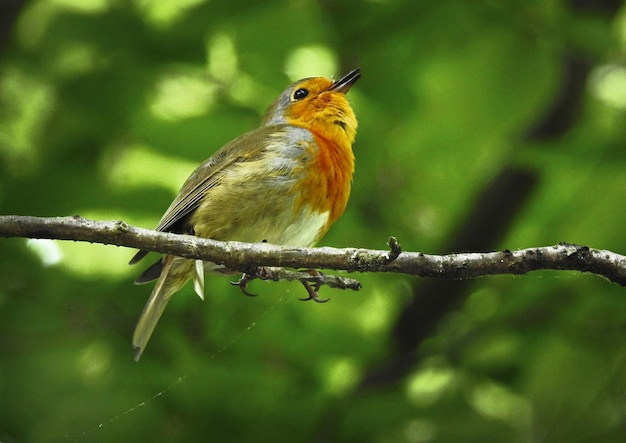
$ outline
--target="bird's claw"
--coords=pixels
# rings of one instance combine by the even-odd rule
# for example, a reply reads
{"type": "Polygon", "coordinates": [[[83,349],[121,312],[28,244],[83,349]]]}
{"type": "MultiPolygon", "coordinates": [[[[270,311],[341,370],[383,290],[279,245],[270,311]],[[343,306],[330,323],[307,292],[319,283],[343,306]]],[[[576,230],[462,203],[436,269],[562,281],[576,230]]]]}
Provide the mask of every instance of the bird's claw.
{"type": "Polygon", "coordinates": [[[321,273],[316,270],[311,270],[310,272],[313,276],[317,278],[316,282],[312,285],[305,281],[301,281],[306,290],[309,296],[305,298],[298,298],[302,301],[306,301],[313,300],[318,303],[324,303],[328,302],[331,298],[323,299],[319,298],[318,292],[323,283],[321,277],[321,273]]]}
{"type": "Polygon", "coordinates": [[[255,297],[259,294],[254,294],[248,291],[247,287],[250,281],[254,280],[257,277],[248,273],[244,273],[241,278],[237,281],[230,281],[230,284],[234,286],[238,286],[242,293],[251,297],[255,297]]]}
{"type": "MultiPolygon", "coordinates": [[[[238,281],[230,281],[230,284],[234,286],[238,286],[242,293],[248,296],[254,297],[258,295],[252,293],[247,290],[248,284],[253,280],[259,278],[266,279],[267,277],[272,275],[271,268],[262,268],[257,268],[251,272],[245,272],[238,281]]],[[[299,300],[304,301],[313,300],[318,303],[323,303],[328,302],[331,298],[321,299],[318,294],[319,290],[324,283],[323,281],[322,274],[316,270],[309,270],[308,272],[312,275],[315,280],[313,285],[306,281],[300,280],[308,294],[307,298],[299,298],[299,300]]]]}

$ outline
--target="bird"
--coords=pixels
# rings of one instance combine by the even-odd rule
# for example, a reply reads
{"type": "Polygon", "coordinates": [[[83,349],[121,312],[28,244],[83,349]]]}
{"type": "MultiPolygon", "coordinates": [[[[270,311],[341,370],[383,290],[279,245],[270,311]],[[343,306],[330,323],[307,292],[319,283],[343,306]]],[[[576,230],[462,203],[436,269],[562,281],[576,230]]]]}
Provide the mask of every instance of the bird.
{"type": "MultiPolygon", "coordinates": [[[[197,167],[187,179],[156,227],[157,231],[178,233],[224,241],[259,242],[298,247],[313,247],[345,210],[349,197],[355,165],[353,146],[357,128],[357,118],[345,94],[361,76],[360,69],[354,69],[336,81],[322,76],[305,78],[291,84],[269,106],[259,127],[243,134],[225,145],[197,167]]],[[[213,263],[165,255],[136,278],[136,285],[157,280],[137,323],[133,336],[134,360],[139,360],[170,298],[190,280],[194,281],[195,292],[204,300],[204,274],[226,273],[224,269],[213,263]]],[[[129,262],[134,265],[147,255],[149,251],[139,250],[129,262]]],[[[240,285],[245,294],[245,273],[240,285]]],[[[320,302],[311,291],[309,298],[320,302]]]]}

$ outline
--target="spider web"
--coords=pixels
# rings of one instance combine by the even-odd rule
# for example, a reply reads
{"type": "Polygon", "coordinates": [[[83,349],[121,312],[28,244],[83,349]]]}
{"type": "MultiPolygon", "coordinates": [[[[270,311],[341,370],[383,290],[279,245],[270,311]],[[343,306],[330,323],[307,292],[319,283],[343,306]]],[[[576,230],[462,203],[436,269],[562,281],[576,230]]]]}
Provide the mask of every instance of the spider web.
{"type": "MultiPolygon", "coordinates": [[[[106,419],[86,430],[78,433],[67,433],[62,437],[66,441],[79,442],[120,420],[137,412],[146,406],[158,400],[178,386],[187,382],[200,369],[192,369],[180,376],[173,382],[146,399],[111,417],[106,419]]],[[[272,312],[278,304],[283,301],[284,296],[280,296],[260,313],[257,319],[244,328],[226,343],[210,355],[210,359],[217,359],[222,354],[250,332],[255,326],[272,312]]]]}

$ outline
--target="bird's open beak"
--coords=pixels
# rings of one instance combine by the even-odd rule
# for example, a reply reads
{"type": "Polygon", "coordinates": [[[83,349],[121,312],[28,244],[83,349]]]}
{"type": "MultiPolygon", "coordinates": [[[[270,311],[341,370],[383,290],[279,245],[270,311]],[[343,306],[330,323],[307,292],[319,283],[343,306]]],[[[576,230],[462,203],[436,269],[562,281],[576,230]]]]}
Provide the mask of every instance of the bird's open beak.
{"type": "Polygon", "coordinates": [[[351,71],[340,79],[334,82],[333,85],[328,89],[343,93],[347,93],[352,86],[361,76],[360,69],[356,69],[351,71]]]}

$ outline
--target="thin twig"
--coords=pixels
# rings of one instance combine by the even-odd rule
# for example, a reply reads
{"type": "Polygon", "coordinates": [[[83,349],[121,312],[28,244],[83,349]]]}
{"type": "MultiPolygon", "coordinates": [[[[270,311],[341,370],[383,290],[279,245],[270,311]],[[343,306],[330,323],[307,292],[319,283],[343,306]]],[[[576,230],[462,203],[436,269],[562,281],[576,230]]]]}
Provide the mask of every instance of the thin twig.
{"type": "Polygon", "coordinates": [[[390,241],[390,251],[350,248],[340,249],[327,247],[315,248],[299,248],[258,243],[224,242],[190,236],[154,231],[133,227],[121,221],[92,221],[77,216],[67,217],[44,218],[25,216],[0,216],[0,237],[20,237],[83,241],[136,248],[222,264],[230,269],[244,272],[259,266],[266,266],[311,269],[329,269],[353,272],[393,272],[435,278],[464,279],[497,274],[524,274],[538,269],[555,270],[572,270],[596,274],[622,286],[626,286],[626,256],[606,250],[599,250],[584,246],[563,243],[552,246],[484,253],[464,253],[444,255],[430,255],[417,252],[399,252],[397,241],[390,241]]]}

